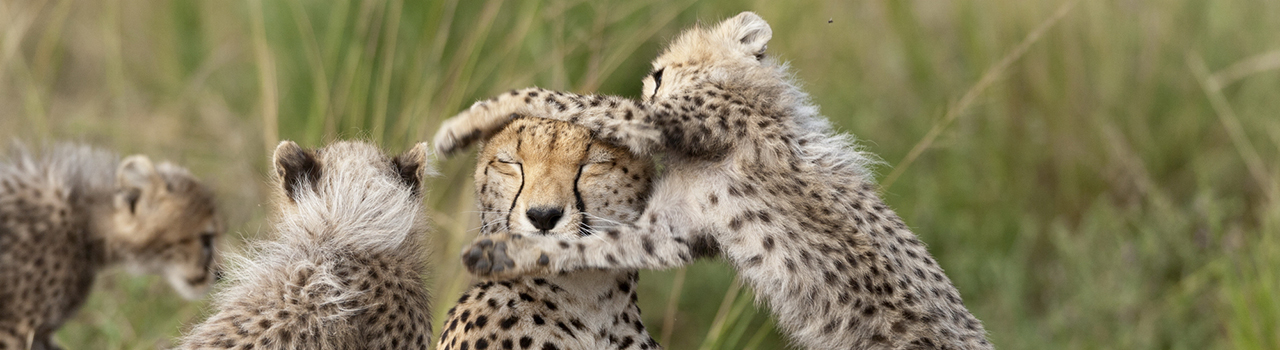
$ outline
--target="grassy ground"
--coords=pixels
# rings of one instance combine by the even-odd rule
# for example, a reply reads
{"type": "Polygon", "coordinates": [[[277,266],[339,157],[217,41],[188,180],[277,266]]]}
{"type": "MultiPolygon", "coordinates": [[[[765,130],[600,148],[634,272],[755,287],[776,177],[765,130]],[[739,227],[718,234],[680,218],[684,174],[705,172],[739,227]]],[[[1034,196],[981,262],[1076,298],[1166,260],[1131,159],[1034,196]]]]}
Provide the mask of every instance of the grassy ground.
{"type": "MultiPolygon", "coordinates": [[[[230,229],[225,245],[232,249],[265,231],[264,184],[269,148],[282,138],[313,146],[339,138],[368,138],[396,152],[430,136],[439,122],[478,98],[526,85],[636,96],[649,59],[682,28],[754,9],[774,26],[770,52],[788,60],[828,117],[886,160],[880,171],[885,198],[928,245],[1000,348],[1280,349],[1280,97],[1280,1],[1118,0],[794,1],[710,2],[466,1],[39,1],[0,1],[0,137],[38,142],[71,139],[178,160],[216,186],[230,229]]],[[[784,343],[723,263],[703,262],[681,271],[644,272],[640,298],[650,330],[672,349],[782,349],[784,343]]],[[[57,336],[67,348],[123,349],[162,347],[204,315],[203,302],[183,303],[159,279],[111,271],[101,278],[89,303],[57,336]]],[[[441,315],[468,281],[455,256],[475,225],[469,158],[443,162],[444,176],[431,183],[430,205],[435,221],[432,285],[441,315]]]]}

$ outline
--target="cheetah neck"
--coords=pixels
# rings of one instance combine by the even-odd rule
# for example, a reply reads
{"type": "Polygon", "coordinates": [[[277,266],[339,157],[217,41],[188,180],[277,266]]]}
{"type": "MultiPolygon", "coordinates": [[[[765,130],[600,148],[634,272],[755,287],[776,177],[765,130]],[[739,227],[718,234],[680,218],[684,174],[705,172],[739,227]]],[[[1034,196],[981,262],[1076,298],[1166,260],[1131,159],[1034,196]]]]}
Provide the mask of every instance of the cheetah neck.
{"type": "Polygon", "coordinates": [[[86,227],[83,233],[86,237],[86,242],[89,246],[89,251],[100,266],[114,265],[124,260],[125,244],[116,238],[120,236],[112,222],[114,211],[111,190],[106,190],[87,197],[79,204],[81,212],[89,214],[84,218],[86,227]]]}

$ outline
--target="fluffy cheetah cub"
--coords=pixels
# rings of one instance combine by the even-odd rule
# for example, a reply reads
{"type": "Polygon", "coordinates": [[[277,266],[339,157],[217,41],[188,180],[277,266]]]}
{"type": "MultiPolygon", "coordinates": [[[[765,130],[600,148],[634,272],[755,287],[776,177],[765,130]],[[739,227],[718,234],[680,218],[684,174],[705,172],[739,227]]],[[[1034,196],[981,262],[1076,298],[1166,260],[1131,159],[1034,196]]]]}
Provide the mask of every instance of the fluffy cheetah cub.
{"type": "Polygon", "coordinates": [[[273,156],[277,185],[275,231],[273,239],[254,243],[247,257],[231,258],[228,286],[216,295],[216,313],[194,328],[183,341],[183,349],[427,349],[430,342],[430,311],[422,277],[426,271],[421,243],[425,222],[420,186],[423,176],[430,171],[426,144],[421,144],[399,157],[389,158],[373,145],[357,142],[339,142],[317,150],[305,150],[287,140],[278,146],[273,156]]]}
{"type": "MultiPolygon", "coordinates": [[[[481,149],[475,173],[483,235],[507,232],[567,239],[591,239],[602,231],[616,227],[619,222],[631,222],[638,219],[649,193],[653,166],[648,157],[637,157],[621,149],[593,139],[586,128],[549,119],[519,118],[487,141],[481,149]]],[[[480,283],[464,294],[455,308],[450,310],[437,349],[658,349],[658,345],[645,331],[636,302],[637,273],[633,270],[580,270],[544,277],[521,277],[480,283]]]]}
{"type": "Polygon", "coordinates": [[[583,96],[534,88],[521,90],[480,103],[446,123],[437,135],[436,146],[444,153],[455,151],[473,140],[500,128],[513,113],[563,119],[588,127],[596,136],[641,155],[663,152],[666,167],[640,220],[606,231],[602,239],[570,239],[516,233],[486,236],[464,254],[464,261],[474,273],[502,278],[598,268],[615,269],[669,268],[718,251],[769,306],[781,329],[802,347],[810,349],[906,349],[919,348],[990,349],[982,324],[963,306],[960,295],[922,243],[880,198],[865,165],[870,160],[853,145],[850,136],[836,133],[792,81],[785,67],[764,54],[771,32],[768,23],[748,11],[712,27],[687,30],[653,62],[653,73],[644,80],[643,101],[607,96],[583,96]]]}
{"type": "Polygon", "coordinates": [[[215,242],[221,230],[211,192],[185,169],[166,162],[154,165],[146,156],[132,156],[120,161],[112,153],[83,146],[66,144],[56,146],[42,154],[33,154],[18,144],[8,159],[0,162],[0,349],[52,349],[52,334],[83,304],[99,270],[114,265],[124,265],[135,271],[161,274],[183,297],[196,298],[203,295],[215,278],[215,242]]]}

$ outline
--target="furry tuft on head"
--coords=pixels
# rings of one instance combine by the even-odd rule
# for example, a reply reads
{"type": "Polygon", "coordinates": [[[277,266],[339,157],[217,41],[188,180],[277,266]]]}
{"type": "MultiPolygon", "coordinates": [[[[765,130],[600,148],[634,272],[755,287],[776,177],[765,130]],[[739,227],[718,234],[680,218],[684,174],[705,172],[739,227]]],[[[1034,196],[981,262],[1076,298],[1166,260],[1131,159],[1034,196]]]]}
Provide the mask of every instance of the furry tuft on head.
{"type": "Polygon", "coordinates": [[[367,143],[343,141],[313,150],[305,149],[290,141],[283,141],[273,154],[273,162],[278,181],[287,203],[281,203],[278,229],[282,239],[296,238],[316,241],[303,245],[336,245],[343,248],[372,249],[382,251],[398,251],[409,237],[420,232],[423,223],[421,186],[423,177],[434,173],[430,161],[430,151],[424,142],[394,159],[386,157],[377,147],[367,143]]]}

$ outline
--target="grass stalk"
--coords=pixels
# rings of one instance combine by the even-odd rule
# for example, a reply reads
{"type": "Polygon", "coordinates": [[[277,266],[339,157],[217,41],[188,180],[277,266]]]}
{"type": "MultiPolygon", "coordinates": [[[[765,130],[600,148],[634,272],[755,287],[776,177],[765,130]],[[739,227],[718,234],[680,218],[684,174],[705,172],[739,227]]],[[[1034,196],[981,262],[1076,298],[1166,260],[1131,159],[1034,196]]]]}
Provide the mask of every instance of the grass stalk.
{"type": "Polygon", "coordinates": [[[1025,55],[1028,49],[1037,42],[1048,30],[1052,28],[1078,4],[1080,0],[1071,0],[1064,3],[1049,17],[1042,22],[1033,30],[1027,34],[1023,40],[1006,54],[995,64],[986,70],[979,80],[954,104],[948,108],[942,119],[936,122],[921,140],[916,143],[903,160],[898,163],[882,183],[882,191],[887,191],[921,154],[931,146],[936,139],[951,123],[971,106],[983,92],[999,78],[1012,64],[1025,55]]]}
{"type": "Polygon", "coordinates": [[[679,311],[679,301],[683,291],[683,287],[687,274],[687,267],[682,267],[676,271],[664,313],[663,322],[663,328],[660,338],[660,344],[670,344],[671,337],[674,332],[675,328],[676,317],[679,311]]]}
{"type": "Polygon", "coordinates": [[[1202,58],[1197,53],[1187,53],[1186,62],[1209,101],[1220,122],[1255,181],[1269,199],[1276,194],[1273,190],[1274,185],[1261,157],[1248,138],[1234,110],[1221,93],[1221,88],[1215,84],[1202,58]]]}
{"type": "Polygon", "coordinates": [[[275,63],[267,42],[265,24],[261,0],[247,0],[250,14],[253,39],[254,56],[258,74],[258,85],[260,92],[260,105],[263,124],[262,139],[265,147],[272,147],[279,142],[278,99],[277,95],[278,91],[275,63]]]}

